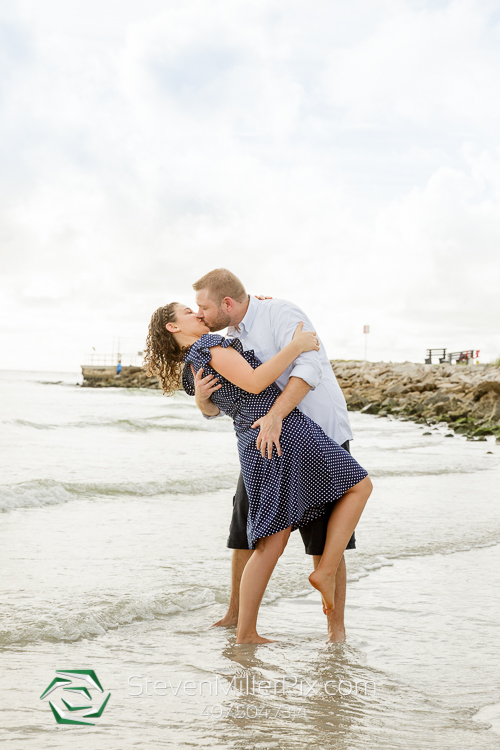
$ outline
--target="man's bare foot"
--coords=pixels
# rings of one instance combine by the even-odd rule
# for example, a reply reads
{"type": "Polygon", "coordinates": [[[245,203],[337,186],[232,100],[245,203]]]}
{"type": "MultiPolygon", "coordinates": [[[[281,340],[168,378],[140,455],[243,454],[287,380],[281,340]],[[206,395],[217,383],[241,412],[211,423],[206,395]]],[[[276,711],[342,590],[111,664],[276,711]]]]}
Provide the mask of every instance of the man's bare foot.
{"type": "Polygon", "coordinates": [[[322,594],[323,610],[326,615],[329,615],[334,609],[335,587],[335,574],[323,573],[319,567],[309,575],[309,581],[313,587],[317,589],[322,594]]]}
{"type": "Polygon", "coordinates": [[[237,639],[237,644],[257,644],[272,643],[277,642],[269,639],[267,639],[262,637],[257,634],[247,636],[237,639]]]}
{"type": "Polygon", "coordinates": [[[238,621],[238,615],[235,615],[229,612],[227,612],[225,616],[220,620],[213,624],[211,627],[233,627],[237,625],[238,621]]]}

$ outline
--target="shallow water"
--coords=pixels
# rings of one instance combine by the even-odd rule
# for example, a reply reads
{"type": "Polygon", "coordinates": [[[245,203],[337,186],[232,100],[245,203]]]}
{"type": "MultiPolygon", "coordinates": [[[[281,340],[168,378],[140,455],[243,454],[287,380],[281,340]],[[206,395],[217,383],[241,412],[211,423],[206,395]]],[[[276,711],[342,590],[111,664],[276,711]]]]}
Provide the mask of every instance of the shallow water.
{"type": "Polygon", "coordinates": [[[375,489],[357,531],[358,549],[348,554],[347,645],[325,645],[325,621],[317,595],[308,584],[311,560],[303,554],[299,535],[294,533],[267,590],[259,621],[259,630],[279,643],[260,647],[235,646],[235,632],[209,628],[223,613],[228,602],[230,553],[225,546],[233,492],[239,468],[232,426],[228,419],[205,421],[185,393],[168,400],[157,392],[77,388],[77,374],[13,373],[0,373],[1,424],[0,553],[2,559],[0,641],[3,676],[0,726],[11,748],[87,748],[93,739],[103,748],[163,747],[274,748],[491,748],[499,746],[500,696],[498,644],[500,613],[498,599],[500,562],[499,445],[446,438],[444,425],[428,436],[415,424],[353,413],[353,453],[374,479],[375,489]],[[111,701],[93,727],[57,725],[46,700],[39,699],[58,669],[94,669],[111,701]]]}

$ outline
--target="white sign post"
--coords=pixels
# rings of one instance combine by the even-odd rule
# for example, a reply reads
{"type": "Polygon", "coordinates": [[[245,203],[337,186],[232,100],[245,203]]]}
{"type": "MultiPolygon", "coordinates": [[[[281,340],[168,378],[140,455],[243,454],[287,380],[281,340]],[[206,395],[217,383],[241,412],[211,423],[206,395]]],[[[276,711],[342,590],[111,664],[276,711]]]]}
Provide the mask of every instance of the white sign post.
{"type": "Polygon", "coordinates": [[[365,336],[365,362],[367,359],[367,347],[368,335],[370,331],[370,326],[368,325],[364,325],[363,330],[363,332],[365,336]]]}

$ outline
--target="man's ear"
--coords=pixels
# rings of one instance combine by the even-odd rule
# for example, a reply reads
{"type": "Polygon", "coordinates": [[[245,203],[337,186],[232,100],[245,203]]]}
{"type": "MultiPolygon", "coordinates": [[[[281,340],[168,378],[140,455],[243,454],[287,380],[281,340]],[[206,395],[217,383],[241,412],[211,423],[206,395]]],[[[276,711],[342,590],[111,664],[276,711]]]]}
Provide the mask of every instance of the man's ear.
{"type": "Polygon", "coordinates": [[[179,329],[175,323],[170,323],[170,322],[166,324],[166,330],[167,330],[172,333],[177,333],[179,329]]]}
{"type": "Polygon", "coordinates": [[[229,297],[224,297],[221,304],[225,305],[227,312],[230,313],[234,308],[234,303],[233,299],[229,297]]]}

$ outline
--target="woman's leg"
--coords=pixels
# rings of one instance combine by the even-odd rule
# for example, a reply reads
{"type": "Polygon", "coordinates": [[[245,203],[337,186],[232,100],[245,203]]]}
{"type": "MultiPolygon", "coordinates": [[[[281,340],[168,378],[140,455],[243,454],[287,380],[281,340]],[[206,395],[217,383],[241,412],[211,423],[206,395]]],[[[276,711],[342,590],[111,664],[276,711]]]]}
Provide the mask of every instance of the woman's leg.
{"type": "Polygon", "coordinates": [[[259,540],[254,551],[244,569],[240,586],[240,601],[237,632],[237,643],[262,643],[273,642],[259,636],[256,629],[258,612],[262,598],[277,561],[283,552],[290,536],[291,526],[289,528],[259,540]]]}
{"type": "Polygon", "coordinates": [[[308,578],[312,586],[319,590],[322,596],[325,614],[329,614],[334,608],[335,586],[335,578],[337,569],[347,544],[357,524],[372,490],[372,484],[369,477],[365,477],[362,481],[352,487],[337,501],[332,511],[328,522],[326,542],[320,564],[308,578]]]}

